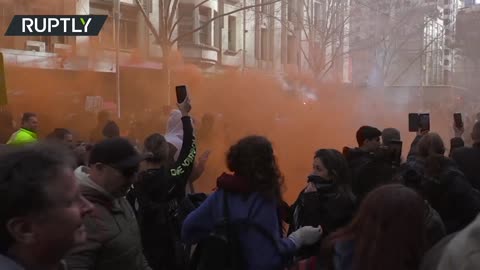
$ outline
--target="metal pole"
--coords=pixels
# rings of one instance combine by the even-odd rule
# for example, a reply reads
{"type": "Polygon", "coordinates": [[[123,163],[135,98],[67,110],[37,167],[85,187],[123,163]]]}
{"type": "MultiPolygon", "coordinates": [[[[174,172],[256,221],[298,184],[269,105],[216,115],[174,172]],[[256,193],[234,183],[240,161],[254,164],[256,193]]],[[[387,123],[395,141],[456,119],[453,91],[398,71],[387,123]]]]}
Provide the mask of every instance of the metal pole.
{"type": "MultiPolygon", "coordinates": [[[[244,8],[243,13],[243,47],[242,64],[242,71],[245,71],[246,67],[246,11],[244,8]]],[[[246,0],[243,0],[243,7],[246,7],[246,0]]]]}
{"type": "Polygon", "coordinates": [[[114,12],[113,10],[114,18],[114,29],[115,45],[116,49],[115,53],[116,75],[116,83],[117,105],[117,115],[119,119],[121,116],[121,109],[120,76],[120,65],[119,61],[120,49],[120,7],[121,5],[120,0],[115,0],[114,3],[114,12]]]}

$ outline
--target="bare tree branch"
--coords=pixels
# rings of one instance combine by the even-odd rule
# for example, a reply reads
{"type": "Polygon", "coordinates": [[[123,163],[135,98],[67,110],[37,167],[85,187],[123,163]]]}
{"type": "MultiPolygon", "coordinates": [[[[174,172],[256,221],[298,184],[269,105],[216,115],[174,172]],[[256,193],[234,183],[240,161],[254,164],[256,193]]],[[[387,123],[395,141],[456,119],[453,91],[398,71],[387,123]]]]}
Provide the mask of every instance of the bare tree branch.
{"type": "Polygon", "coordinates": [[[155,27],[151,22],[148,16],[148,15],[144,9],[140,0],[136,0],[137,5],[141,12],[144,18],[147,25],[154,36],[157,43],[161,44],[162,40],[155,27]]]}
{"type": "Polygon", "coordinates": [[[183,35],[179,36],[170,42],[173,44],[186,37],[196,32],[201,30],[206,27],[211,23],[216,20],[244,10],[261,6],[265,6],[273,4],[282,0],[272,0],[271,2],[256,4],[247,6],[222,14],[220,14],[208,20],[202,25],[194,29],[193,30],[183,34],[183,35]]]}
{"type": "MultiPolygon", "coordinates": [[[[184,18],[186,17],[183,15],[179,17],[172,26],[169,31],[168,37],[169,41],[172,37],[175,30],[178,25],[184,18]]],[[[201,6],[206,3],[210,1],[211,0],[203,0],[203,1],[193,7],[192,10],[193,11],[201,6]]],[[[192,15],[193,17],[193,14],[192,15]]]]}
{"type": "Polygon", "coordinates": [[[419,53],[407,66],[396,78],[391,84],[391,86],[395,84],[410,68],[414,63],[418,61],[418,59],[422,57],[425,53],[428,48],[436,41],[441,37],[443,37],[443,35],[438,35],[438,36],[432,39],[419,53]]]}
{"type": "Polygon", "coordinates": [[[178,21],[172,26],[173,22],[174,19],[176,18],[178,6],[179,4],[179,0],[174,0],[174,2],[170,14],[169,18],[167,22],[167,29],[169,29],[169,31],[164,34],[167,34],[168,32],[168,40],[170,40],[174,30],[178,21]]]}

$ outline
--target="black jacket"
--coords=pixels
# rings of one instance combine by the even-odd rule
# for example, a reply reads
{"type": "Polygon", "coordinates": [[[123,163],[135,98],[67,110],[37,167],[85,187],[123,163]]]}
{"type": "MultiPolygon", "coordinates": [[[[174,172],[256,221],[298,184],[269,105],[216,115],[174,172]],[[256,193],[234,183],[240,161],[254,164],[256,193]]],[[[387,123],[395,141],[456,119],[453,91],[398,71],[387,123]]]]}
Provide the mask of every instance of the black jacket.
{"type": "Polygon", "coordinates": [[[480,190],[480,143],[476,143],[471,147],[463,147],[459,148],[452,152],[452,158],[456,163],[460,170],[464,173],[466,178],[472,186],[478,190],[480,190]]]}
{"type": "Polygon", "coordinates": [[[134,188],[134,192],[138,205],[138,217],[141,229],[142,239],[146,257],[153,269],[181,269],[185,258],[184,249],[179,241],[181,224],[178,224],[174,214],[185,197],[185,190],[188,179],[192,171],[196,154],[196,146],[190,117],[182,117],[184,135],[182,147],[178,159],[172,166],[144,171],[139,175],[139,179],[134,188]]]}
{"type": "Polygon", "coordinates": [[[427,201],[425,203],[426,207],[425,218],[426,236],[426,240],[427,248],[431,248],[441,240],[446,234],[446,229],[444,224],[440,216],[436,210],[432,208],[427,201]]]}
{"type": "Polygon", "coordinates": [[[424,195],[431,205],[439,214],[444,222],[446,228],[447,234],[453,233],[463,229],[475,218],[480,211],[480,197],[478,191],[474,189],[466,179],[463,173],[455,166],[454,162],[449,159],[444,157],[440,164],[441,170],[439,175],[435,176],[430,176],[426,175],[425,180],[423,185],[424,195]]]}
{"type": "Polygon", "coordinates": [[[348,163],[351,172],[352,178],[352,191],[357,197],[361,197],[368,191],[364,191],[367,189],[364,184],[361,178],[361,174],[362,174],[364,170],[366,165],[370,163],[374,160],[374,154],[362,150],[358,148],[353,149],[346,147],[343,150],[343,154],[348,163]]]}
{"type": "MultiPolygon", "coordinates": [[[[355,209],[355,197],[350,193],[341,191],[337,185],[329,181],[325,181],[321,183],[316,183],[317,191],[309,193],[301,192],[298,198],[290,208],[290,221],[289,234],[301,227],[308,226],[322,226],[324,237],[338,229],[348,224],[352,219],[355,209]]],[[[300,251],[300,257],[309,257],[317,254],[319,249],[314,247],[309,249],[304,249],[300,251]]]]}

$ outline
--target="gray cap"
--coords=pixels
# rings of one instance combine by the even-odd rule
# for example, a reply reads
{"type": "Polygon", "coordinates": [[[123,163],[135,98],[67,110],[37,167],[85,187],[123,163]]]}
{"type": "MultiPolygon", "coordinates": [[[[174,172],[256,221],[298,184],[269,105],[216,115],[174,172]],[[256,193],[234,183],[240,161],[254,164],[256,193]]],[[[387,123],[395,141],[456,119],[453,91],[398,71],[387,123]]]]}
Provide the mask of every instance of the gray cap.
{"type": "Polygon", "coordinates": [[[382,140],[383,144],[387,144],[393,141],[401,141],[400,131],[394,128],[387,128],[382,131],[382,140]]]}

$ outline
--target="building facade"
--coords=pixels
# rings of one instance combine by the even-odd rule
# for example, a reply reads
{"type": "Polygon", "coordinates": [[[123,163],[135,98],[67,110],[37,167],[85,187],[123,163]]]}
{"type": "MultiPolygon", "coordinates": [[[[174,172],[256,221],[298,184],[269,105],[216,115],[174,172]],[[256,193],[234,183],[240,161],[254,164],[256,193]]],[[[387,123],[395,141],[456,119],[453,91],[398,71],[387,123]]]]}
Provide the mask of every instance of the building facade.
{"type": "Polygon", "coordinates": [[[480,4],[475,5],[471,5],[462,9],[458,13],[456,23],[456,29],[455,42],[458,51],[456,55],[455,68],[453,79],[459,86],[469,89],[478,95],[480,80],[478,75],[480,72],[480,52],[478,45],[480,42],[480,4]]]}
{"type": "MultiPolygon", "coordinates": [[[[269,72],[285,72],[291,70],[311,72],[320,79],[348,81],[350,74],[348,51],[349,41],[347,34],[349,25],[348,18],[348,0],[339,0],[334,12],[326,3],[331,1],[321,0],[298,1],[294,0],[212,0],[208,1],[192,0],[180,0],[178,6],[165,7],[166,3],[176,1],[150,0],[139,0],[148,18],[147,22],[136,0],[120,0],[119,39],[120,60],[121,65],[135,65],[142,58],[141,65],[150,68],[162,68],[163,58],[175,50],[180,51],[186,62],[194,63],[207,72],[217,72],[227,69],[260,69],[269,72]],[[334,27],[336,32],[326,33],[325,29],[334,27]],[[156,34],[151,33],[154,27],[156,34]]],[[[34,15],[57,14],[99,14],[109,16],[98,37],[0,37],[0,50],[4,53],[7,62],[21,66],[61,69],[76,69],[115,72],[115,29],[116,25],[114,0],[79,0],[75,1],[57,0],[33,0],[29,1],[0,1],[0,31],[5,32],[14,14],[30,14],[34,15]]]]}
{"type": "Polygon", "coordinates": [[[448,49],[451,44],[448,38],[454,35],[451,26],[456,8],[450,0],[432,1],[415,1],[383,0],[382,1],[356,2],[352,7],[352,25],[351,44],[354,80],[354,84],[366,86],[420,86],[448,84],[448,73],[452,71],[450,66],[454,52],[448,49]]]}

